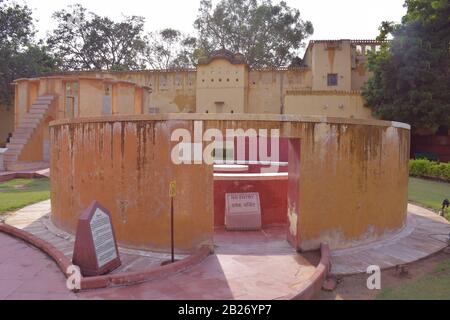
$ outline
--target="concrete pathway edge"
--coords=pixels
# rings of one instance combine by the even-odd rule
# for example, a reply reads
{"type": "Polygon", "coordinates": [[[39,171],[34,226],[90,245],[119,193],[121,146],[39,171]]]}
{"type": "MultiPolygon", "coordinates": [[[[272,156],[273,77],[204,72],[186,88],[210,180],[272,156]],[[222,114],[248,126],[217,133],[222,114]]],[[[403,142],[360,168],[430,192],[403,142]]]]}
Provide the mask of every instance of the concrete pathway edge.
{"type": "Polygon", "coordinates": [[[402,265],[406,265],[426,258],[443,250],[448,247],[449,243],[447,241],[450,230],[450,222],[429,209],[408,203],[408,211],[407,226],[399,233],[388,238],[363,245],[344,249],[334,250],[331,253],[331,260],[332,266],[331,275],[339,277],[366,273],[369,266],[374,265],[378,266],[382,270],[387,270],[402,265]]]}
{"type": "Polygon", "coordinates": [[[285,297],[286,300],[311,300],[315,294],[321,291],[323,283],[327,278],[330,272],[331,268],[331,254],[330,249],[328,244],[322,242],[321,247],[321,259],[313,275],[303,284],[298,293],[290,296],[285,297]]]}
{"type": "MultiPolygon", "coordinates": [[[[201,246],[195,253],[184,259],[171,264],[143,271],[135,272],[123,273],[93,277],[81,277],[81,290],[88,290],[106,288],[112,286],[128,286],[163,278],[183,271],[201,262],[211,254],[211,248],[207,246],[201,246]]],[[[61,252],[49,243],[25,231],[0,222],[0,232],[22,240],[37,248],[54,260],[67,279],[70,275],[67,270],[72,264],[70,260],[61,252]]]]}

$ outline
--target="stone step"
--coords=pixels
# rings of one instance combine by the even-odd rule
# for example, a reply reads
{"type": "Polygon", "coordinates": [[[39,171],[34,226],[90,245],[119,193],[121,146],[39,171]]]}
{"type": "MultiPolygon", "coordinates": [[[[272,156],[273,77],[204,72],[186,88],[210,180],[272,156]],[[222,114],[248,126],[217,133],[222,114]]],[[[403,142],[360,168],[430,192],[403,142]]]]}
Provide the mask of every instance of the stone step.
{"type": "Polygon", "coordinates": [[[25,145],[29,141],[29,137],[26,137],[21,136],[17,137],[13,137],[10,142],[10,143],[15,144],[20,144],[25,145]]]}
{"type": "Polygon", "coordinates": [[[21,134],[30,135],[35,131],[33,130],[37,127],[20,127],[15,130],[13,135],[16,134],[21,134]]]}
{"type": "MultiPolygon", "coordinates": [[[[27,128],[31,128],[33,129],[37,127],[33,124],[33,122],[32,121],[28,121],[23,123],[22,123],[16,128],[18,129],[23,128],[21,129],[27,128]]],[[[28,118],[27,120],[40,120],[38,119],[32,119],[28,118]]]]}
{"type": "Polygon", "coordinates": [[[15,144],[26,144],[28,140],[29,139],[25,138],[14,137],[14,135],[12,139],[11,137],[10,143],[15,144]]]}
{"type": "Polygon", "coordinates": [[[51,105],[53,101],[51,100],[37,100],[31,105],[40,105],[47,106],[51,105]]]}
{"type": "Polygon", "coordinates": [[[30,121],[24,122],[19,125],[16,129],[15,132],[19,131],[20,130],[31,129],[33,131],[39,124],[39,122],[31,121],[31,118],[30,121]]]}
{"type": "Polygon", "coordinates": [[[39,113],[31,113],[31,109],[30,112],[25,115],[24,115],[22,119],[36,119],[40,120],[42,119],[44,115],[39,113]]]}
{"type": "Polygon", "coordinates": [[[23,117],[20,123],[25,122],[41,121],[43,117],[43,116],[40,115],[35,113],[30,113],[23,117]]]}
{"type": "Polygon", "coordinates": [[[42,95],[37,98],[31,106],[27,113],[23,117],[19,125],[14,132],[11,140],[7,147],[8,148],[3,157],[6,168],[11,171],[30,170],[47,168],[50,166],[45,163],[25,163],[17,162],[20,155],[23,149],[29,141],[42,121],[48,111],[50,106],[56,98],[52,95],[42,95]]]}
{"type": "Polygon", "coordinates": [[[3,159],[7,160],[14,159],[16,156],[17,158],[17,153],[13,150],[6,150],[6,151],[3,155],[3,159]]]}
{"type": "Polygon", "coordinates": [[[33,104],[30,109],[30,110],[33,109],[44,110],[48,110],[49,106],[48,104],[33,104]]]}
{"type": "Polygon", "coordinates": [[[36,101],[50,101],[50,102],[54,100],[54,97],[52,96],[47,97],[45,96],[41,96],[37,98],[36,101]]]}
{"type": "Polygon", "coordinates": [[[52,102],[52,100],[38,99],[39,100],[35,100],[32,105],[50,105],[52,102]]]}
{"type": "Polygon", "coordinates": [[[29,114],[39,114],[44,115],[47,111],[47,109],[31,108],[29,112],[29,114]]]}
{"type": "Polygon", "coordinates": [[[46,112],[48,110],[38,109],[30,109],[28,113],[23,116],[23,117],[27,117],[34,116],[37,114],[30,112],[34,110],[39,110],[40,112],[44,112],[42,111],[46,112]]]}
{"type": "Polygon", "coordinates": [[[23,138],[27,138],[28,139],[35,130],[35,127],[18,127],[13,133],[13,138],[16,134],[19,137],[23,138]]]}
{"type": "Polygon", "coordinates": [[[3,162],[7,163],[5,162],[9,162],[9,163],[17,161],[18,155],[14,154],[15,155],[11,155],[8,157],[7,158],[5,154],[5,157],[4,155],[3,162]]]}
{"type": "Polygon", "coordinates": [[[14,163],[6,164],[7,170],[10,171],[18,171],[37,170],[49,168],[49,163],[43,162],[33,162],[29,163],[25,162],[16,162],[14,163]]]}
{"type": "Polygon", "coordinates": [[[25,115],[23,119],[36,119],[41,120],[44,116],[44,114],[36,113],[27,113],[29,114],[25,115]]]}
{"type": "Polygon", "coordinates": [[[8,156],[10,157],[6,157],[6,155],[3,156],[3,163],[12,163],[16,162],[19,156],[15,154],[13,155],[8,156]]]}
{"type": "Polygon", "coordinates": [[[36,99],[47,99],[52,100],[56,97],[53,95],[43,95],[41,96],[40,96],[36,99]]]}
{"type": "Polygon", "coordinates": [[[6,156],[8,154],[18,154],[22,151],[23,145],[21,144],[17,144],[13,146],[15,147],[11,147],[10,145],[6,145],[6,149],[9,149],[5,152],[4,156],[6,156]],[[21,147],[16,147],[19,146],[21,147]]]}
{"type": "Polygon", "coordinates": [[[42,120],[43,119],[33,118],[22,119],[23,123],[22,121],[17,128],[18,129],[24,126],[29,127],[30,127],[30,125],[35,128],[39,125],[42,120]]]}
{"type": "Polygon", "coordinates": [[[9,142],[6,146],[9,151],[17,150],[21,150],[23,148],[23,144],[10,143],[9,142]]]}
{"type": "Polygon", "coordinates": [[[29,133],[20,133],[16,131],[14,131],[13,136],[12,138],[15,139],[13,138],[24,139],[28,139],[29,137],[29,133]]]}

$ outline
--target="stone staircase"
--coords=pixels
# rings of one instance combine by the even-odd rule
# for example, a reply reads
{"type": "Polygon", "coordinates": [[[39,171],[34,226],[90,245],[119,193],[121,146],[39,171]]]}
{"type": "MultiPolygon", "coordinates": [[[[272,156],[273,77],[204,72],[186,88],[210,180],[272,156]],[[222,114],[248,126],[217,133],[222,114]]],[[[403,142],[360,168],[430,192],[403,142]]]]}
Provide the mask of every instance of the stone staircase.
{"type": "Polygon", "coordinates": [[[19,162],[19,157],[31,137],[44,120],[55,97],[51,95],[45,95],[37,98],[37,99],[30,108],[28,113],[23,118],[21,122],[14,132],[10,142],[7,146],[7,150],[4,155],[4,164],[7,171],[15,171],[39,169],[49,167],[48,163],[41,162],[31,163],[19,162]]]}

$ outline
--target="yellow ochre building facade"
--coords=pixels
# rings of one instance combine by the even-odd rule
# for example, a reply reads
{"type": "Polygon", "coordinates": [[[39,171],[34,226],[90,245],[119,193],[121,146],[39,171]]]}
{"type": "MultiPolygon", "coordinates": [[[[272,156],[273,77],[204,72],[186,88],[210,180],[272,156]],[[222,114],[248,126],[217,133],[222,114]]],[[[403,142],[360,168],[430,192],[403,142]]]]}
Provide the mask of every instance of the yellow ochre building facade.
{"type": "Polygon", "coordinates": [[[369,40],[323,40],[309,42],[302,64],[296,67],[273,69],[250,69],[244,56],[224,49],[213,52],[210,56],[200,59],[195,69],[179,70],[159,70],[116,72],[101,72],[93,71],[65,73],[47,77],[15,80],[14,117],[6,117],[2,117],[1,127],[14,127],[13,137],[4,156],[5,167],[9,170],[29,169],[47,165],[49,160],[49,149],[48,126],[50,121],[62,119],[101,116],[158,114],[175,113],[226,114],[256,114],[318,116],[338,117],[358,119],[372,119],[371,110],[365,106],[359,91],[370,75],[365,68],[368,51],[379,50],[380,42],[369,40]],[[9,122],[14,118],[14,126],[9,122]]]}

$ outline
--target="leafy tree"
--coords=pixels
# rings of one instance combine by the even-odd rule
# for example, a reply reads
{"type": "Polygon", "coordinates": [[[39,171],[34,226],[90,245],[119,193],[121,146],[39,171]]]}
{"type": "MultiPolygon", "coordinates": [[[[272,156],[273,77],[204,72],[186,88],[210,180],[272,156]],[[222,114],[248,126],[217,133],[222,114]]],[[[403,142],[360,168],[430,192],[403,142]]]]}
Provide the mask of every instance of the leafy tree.
{"type": "Polygon", "coordinates": [[[380,26],[379,29],[380,34],[379,35],[376,39],[378,41],[386,41],[388,36],[388,35],[393,33],[395,29],[395,23],[393,22],[387,21],[383,21],[380,26]]]}
{"type": "Polygon", "coordinates": [[[70,6],[70,10],[62,10],[54,13],[53,17],[59,23],[47,40],[48,45],[58,58],[63,70],[131,70],[144,68],[141,57],[145,47],[145,42],[143,36],[144,18],[137,16],[126,17],[120,22],[115,22],[107,17],[102,17],[88,11],[78,4],[70,6]]]}
{"type": "Polygon", "coordinates": [[[31,9],[26,6],[22,6],[14,3],[10,4],[5,1],[0,1],[0,104],[5,105],[11,104],[12,96],[12,92],[11,83],[16,79],[26,77],[33,77],[55,70],[55,62],[41,42],[36,43],[34,39],[35,34],[31,9]]]}
{"type": "Polygon", "coordinates": [[[302,45],[302,41],[313,33],[312,22],[301,20],[299,10],[291,8],[283,1],[276,5],[270,0],[221,0],[214,9],[211,0],[201,0],[198,16],[193,26],[198,30],[199,46],[204,53],[209,53],[214,50],[225,48],[234,52],[238,52],[245,55],[251,67],[278,67],[288,65],[297,54],[298,50],[302,45]]]}
{"type": "Polygon", "coordinates": [[[407,14],[403,19],[402,24],[393,28],[394,38],[389,45],[384,45],[379,53],[374,53],[369,57],[368,68],[373,75],[362,91],[368,105],[374,110],[374,114],[382,119],[401,121],[409,123],[416,127],[430,128],[435,130],[440,126],[448,126],[450,122],[450,8],[448,1],[412,0],[407,0],[406,4],[408,8],[407,14]]]}
{"type": "Polygon", "coordinates": [[[34,35],[33,19],[31,10],[26,6],[22,6],[15,4],[8,5],[6,2],[0,1],[0,47],[7,47],[13,50],[17,51],[30,43],[32,38],[34,35]]]}
{"type": "Polygon", "coordinates": [[[147,45],[145,57],[147,62],[151,68],[156,69],[188,68],[193,67],[195,64],[198,52],[196,48],[197,41],[194,37],[183,35],[180,31],[169,28],[149,34],[147,38],[148,45],[147,45]]]}

